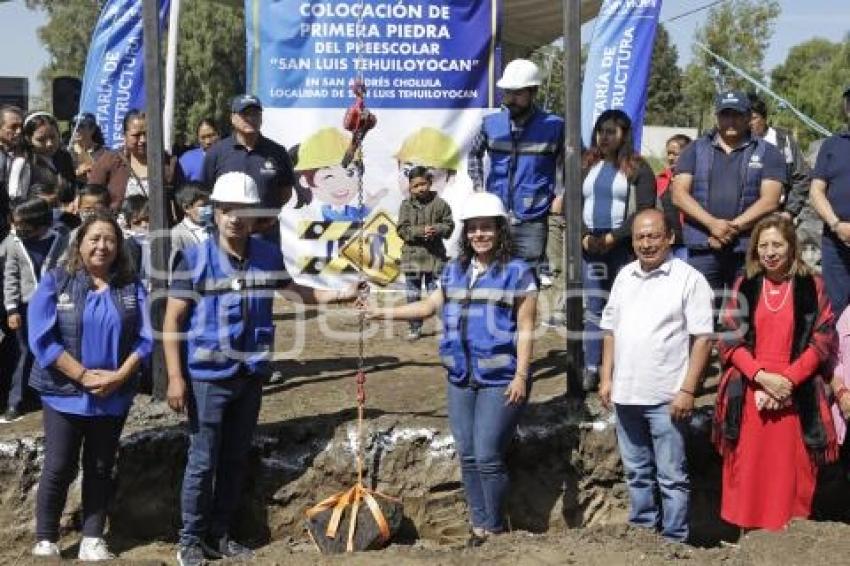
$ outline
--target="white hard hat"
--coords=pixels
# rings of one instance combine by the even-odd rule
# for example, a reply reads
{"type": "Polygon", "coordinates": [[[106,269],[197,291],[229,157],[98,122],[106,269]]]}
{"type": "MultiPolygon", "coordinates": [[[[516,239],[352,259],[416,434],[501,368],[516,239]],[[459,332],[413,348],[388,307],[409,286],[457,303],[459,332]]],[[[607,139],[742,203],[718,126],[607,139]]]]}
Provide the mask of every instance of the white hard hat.
{"type": "Polygon", "coordinates": [[[530,60],[522,59],[515,59],[508,64],[505,68],[502,76],[496,83],[497,87],[507,90],[515,90],[530,87],[538,86],[542,84],[542,77],[541,72],[538,66],[530,60]]]}
{"type": "Polygon", "coordinates": [[[221,202],[254,205],[260,204],[260,200],[258,190],[256,183],[252,177],[242,172],[229,172],[220,176],[215,182],[210,200],[217,202],[221,202]]]}
{"type": "Polygon", "coordinates": [[[475,192],[467,198],[463,209],[459,217],[463,221],[475,218],[490,217],[500,217],[507,218],[507,212],[500,198],[496,194],[485,192],[475,192]]]}

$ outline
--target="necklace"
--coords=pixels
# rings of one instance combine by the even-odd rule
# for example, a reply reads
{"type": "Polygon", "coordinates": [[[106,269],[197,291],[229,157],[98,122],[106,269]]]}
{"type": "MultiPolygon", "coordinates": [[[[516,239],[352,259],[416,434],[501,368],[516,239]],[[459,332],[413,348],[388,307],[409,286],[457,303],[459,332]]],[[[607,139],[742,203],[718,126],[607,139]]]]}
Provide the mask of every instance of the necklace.
{"type": "Polygon", "coordinates": [[[769,311],[773,313],[779,312],[784,306],[790,294],[792,284],[789,280],[786,287],[785,292],[779,305],[775,307],[771,306],[767,296],[770,294],[775,294],[776,289],[768,289],[767,284],[767,278],[765,277],[762,284],[762,296],[765,308],[769,311]]]}

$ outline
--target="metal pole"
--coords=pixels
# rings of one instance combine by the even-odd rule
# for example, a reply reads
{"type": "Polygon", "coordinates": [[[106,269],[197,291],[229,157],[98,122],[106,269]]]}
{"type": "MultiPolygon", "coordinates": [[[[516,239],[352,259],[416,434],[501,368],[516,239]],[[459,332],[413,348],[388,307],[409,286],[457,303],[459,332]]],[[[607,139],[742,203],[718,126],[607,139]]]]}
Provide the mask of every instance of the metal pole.
{"type": "Polygon", "coordinates": [[[164,313],[164,300],[155,299],[163,296],[166,289],[167,259],[170,252],[170,238],[162,236],[168,234],[169,224],[169,202],[165,191],[163,168],[164,158],[161,72],[159,16],[159,0],[143,0],[143,23],[144,67],[147,124],[147,156],[151,219],[151,232],[152,296],[154,300],[150,300],[151,320],[156,338],[152,362],[153,386],[153,397],[162,401],[166,397],[167,383],[161,337],[162,322],[164,313]]]}
{"type": "Polygon", "coordinates": [[[581,78],[580,74],[581,48],[581,29],[580,2],[576,0],[563,0],[564,72],[564,115],[565,119],[564,200],[563,212],[565,216],[564,269],[566,298],[565,302],[567,329],[567,395],[571,397],[584,397],[582,384],[583,356],[581,337],[583,322],[581,230],[581,204],[582,199],[581,184],[581,78]]]}
{"type": "Polygon", "coordinates": [[[172,146],[176,74],[176,65],[179,36],[179,23],[181,0],[171,0],[170,7],[166,60],[165,85],[165,92],[163,122],[164,140],[164,147],[169,150],[172,146]]]}

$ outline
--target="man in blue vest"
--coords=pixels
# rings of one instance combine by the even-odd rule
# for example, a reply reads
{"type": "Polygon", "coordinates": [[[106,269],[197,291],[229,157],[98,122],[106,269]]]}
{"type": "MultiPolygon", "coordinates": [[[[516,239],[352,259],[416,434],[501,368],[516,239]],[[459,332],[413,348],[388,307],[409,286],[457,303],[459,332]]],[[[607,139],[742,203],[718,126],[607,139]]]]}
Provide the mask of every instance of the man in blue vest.
{"type": "Polygon", "coordinates": [[[715,292],[716,306],[722,301],[724,287],[730,288],[743,266],[751,228],[761,218],[778,209],[787,173],[785,160],[776,147],[750,133],[750,103],[746,94],[739,91],[727,91],[718,95],[715,103],[717,128],[687,146],[678,159],[671,188],[673,202],[684,214],[683,239],[688,251],[689,263],[704,275],[715,292]]]}
{"type": "MultiPolygon", "coordinates": [[[[824,227],[821,246],[822,252],[822,272],[826,291],[836,317],[840,316],[850,302],[850,129],[845,129],[825,139],[818,153],[812,176],[810,192],[812,205],[823,221],[824,227]]],[[[850,85],[843,91],[843,106],[846,117],[850,118],[850,85]]]]}
{"type": "Polygon", "coordinates": [[[538,266],[545,252],[548,228],[547,216],[555,194],[556,173],[558,164],[563,162],[564,140],[564,120],[539,108],[533,102],[542,78],[540,70],[533,62],[518,58],[507,65],[497,85],[503,92],[503,111],[485,116],[480,132],[473,141],[468,160],[468,171],[476,191],[486,190],[499,196],[508,212],[513,232],[514,255],[538,266]],[[483,159],[485,152],[490,156],[490,169],[485,186],[483,159]]]}
{"type": "Polygon", "coordinates": [[[211,198],[214,204],[216,233],[203,242],[182,250],[175,261],[163,325],[163,342],[168,378],[167,400],[171,409],[188,412],[190,436],[188,456],[182,487],[181,506],[183,526],[179,538],[178,563],[184,566],[199,566],[207,558],[237,557],[249,559],[253,551],[229,538],[232,517],[238,505],[244,471],[260,409],[263,379],[274,346],[273,299],[275,290],[285,290],[300,302],[316,304],[354,300],[357,288],[338,291],[317,290],[294,283],[285,270],[280,247],[250,234],[262,201],[252,177],[242,172],[227,172],[216,180],[211,198]]]}

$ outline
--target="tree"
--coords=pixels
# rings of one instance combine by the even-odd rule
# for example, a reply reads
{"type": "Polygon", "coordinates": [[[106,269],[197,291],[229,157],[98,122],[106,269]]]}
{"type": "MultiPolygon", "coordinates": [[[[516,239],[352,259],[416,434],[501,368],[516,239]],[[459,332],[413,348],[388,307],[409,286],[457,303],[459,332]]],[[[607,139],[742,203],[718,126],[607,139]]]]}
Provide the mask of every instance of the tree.
{"type": "Polygon", "coordinates": [[[671,44],[669,35],[664,25],[658,25],[652,55],[652,65],[649,80],[645,119],[646,124],[674,126],[683,126],[688,124],[687,112],[684,106],[684,97],[682,91],[682,72],[678,65],[678,53],[676,47],[671,44]]]}
{"type": "Polygon", "coordinates": [[[246,60],[246,40],[243,7],[224,5],[203,0],[184,2],[180,22],[180,35],[177,65],[174,134],[184,133],[189,140],[193,140],[198,121],[203,118],[211,118],[221,125],[229,125],[230,99],[237,94],[245,92],[246,60]]]}
{"type": "MultiPolygon", "coordinates": [[[[834,131],[844,125],[846,120],[841,103],[841,92],[846,86],[846,70],[850,65],[850,34],[841,42],[834,43],[820,38],[802,43],[791,48],[784,63],[776,67],[771,74],[771,88],[801,111],[825,127],[834,131]]],[[[781,108],[775,108],[773,112],[772,123],[795,130],[800,140],[804,145],[821,136],[814,131],[802,126],[799,120],[789,112],[783,112],[781,108]]]]}
{"type": "Polygon", "coordinates": [[[48,15],[48,22],[38,30],[39,39],[44,43],[50,56],[49,62],[39,73],[44,98],[50,100],[51,82],[53,78],[64,75],[82,77],[85,65],[91,35],[103,4],[102,0],[26,0],[27,7],[31,9],[43,9],[48,15]]]}
{"type": "MultiPolygon", "coordinates": [[[[223,125],[229,114],[229,98],[244,90],[246,38],[241,5],[212,2],[205,0],[184,0],[181,11],[175,103],[175,135],[183,134],[193,140],[195,126],[201,117],[211,117],[223,125]]],[[[44,83],[44,92],[49,94],[50,80],[55,76],[68,75],[82,78],[91,36],[105,0],[27,0],[27,6],[32,9],[44,9],[47,13],[49,21],[38,32],[50,55],[50,63],[39,73],[44,83]]]]}
{"type": "Polygon", "coordinates": [[[539,89],[536,102],[542,107],[559,115],[563,115],[564,109],[564,75],[563,71],[564,51],[560,45],[550,44],[534,51],[529,58],[540,67],[544,77],[543,83],[539,89]]]}
{"type": "MultiPolygon", "coordinates": [[[[775,22],[781,11],[777,0],[736,0],[712,8],[704,25],[696,31],[696,41],[758,79],[764,78],[763,62],[765,53],[772,35],[775,22]]],[[[702,125],[701,120],[711,113],[714,96],[718,89],[740,88],[747,90],[751,88],[748,83],[725,65],[704,51],[695,43],[693,60],[685,72],[686,81],[685,94],[692,109],[696,110],[696,121],[702,125]]]]}

